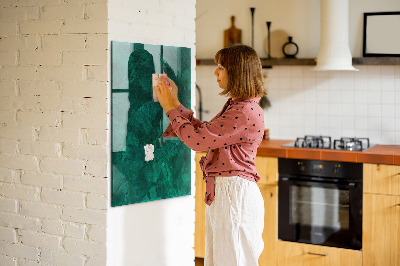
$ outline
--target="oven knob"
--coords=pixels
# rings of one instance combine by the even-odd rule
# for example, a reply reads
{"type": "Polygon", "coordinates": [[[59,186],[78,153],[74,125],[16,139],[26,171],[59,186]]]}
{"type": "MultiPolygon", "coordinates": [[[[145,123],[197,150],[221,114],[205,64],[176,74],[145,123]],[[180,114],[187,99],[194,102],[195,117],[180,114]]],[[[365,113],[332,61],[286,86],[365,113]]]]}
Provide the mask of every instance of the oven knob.
{"type": "Polygon", "coordinates": [[[335,167],[333,172],[335,173],[333,174],[338,174],[339,173],[339,169],[336,167],[335,167]]]}
{"type": "Polygon", "coordinates": [[[298,161],[298,163],[297,163],[299,167],[300,172],[301,171],[304,171],[305,169],[305,165],[302,163],[304,162],[298,161]]]}
{"type": "Polygon", "coordinates": [[[336,166],[335,164],[334,171],[333,169],[334,174],[338,174],[340,170],[341,166],[342,165],[338,164],[336,166]]]}

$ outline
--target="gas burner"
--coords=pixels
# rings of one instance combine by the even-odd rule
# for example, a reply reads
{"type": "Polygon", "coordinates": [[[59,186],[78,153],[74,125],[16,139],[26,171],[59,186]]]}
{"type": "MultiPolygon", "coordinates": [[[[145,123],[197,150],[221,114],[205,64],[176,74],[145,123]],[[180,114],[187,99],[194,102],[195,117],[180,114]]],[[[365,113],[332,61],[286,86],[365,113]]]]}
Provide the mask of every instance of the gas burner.
{"type": "Polygon", "coordinates": [[[362,151],[369,148],[370,147],[370,143],[368,138],[342,138],[339,140],[334,140],[334,144],[332,148],[340,150],[357,151],[362,151]]]}
{"type": "Polygon", "coordinates": [[[295,143],[294,144],[295,147],[312,148],[317,148],[330,149],[331,147],[331,137],[325,136],[315,136],[307,135],[303,138],[297,138],[295,143]]]}
{"type": "Polygon", "coordinates": [[[297,138],[295,142],[289,143],[282,145],[286,147],[307,148],[326,149],[331,149],[349,151],[363,151],[375,145],[370,145],[369,138],[355,138],[357,137],[351,138],[343,137],[334,141],[332,146],[331,137],[327,136],[318,136],[306,135],[305,137],[301,137],[297,138]]]}

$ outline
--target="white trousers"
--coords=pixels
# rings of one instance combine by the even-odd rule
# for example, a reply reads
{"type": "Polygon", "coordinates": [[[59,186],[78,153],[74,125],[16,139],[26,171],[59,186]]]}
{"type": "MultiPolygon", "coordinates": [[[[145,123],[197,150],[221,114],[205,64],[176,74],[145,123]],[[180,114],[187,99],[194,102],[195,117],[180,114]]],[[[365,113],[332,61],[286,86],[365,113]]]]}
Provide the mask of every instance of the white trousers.
{"type": "Polygon", "coordinates": [[[256,183],[237,176],[231,177],[215,177],[215,197],[213,202],[210,206],[206,206],[205,216],[206,234],[205,257],[205,266],[258,266],[258,259],[264,247],[262,235],[264,224],[264,201],[258,186],[256,183]]]}

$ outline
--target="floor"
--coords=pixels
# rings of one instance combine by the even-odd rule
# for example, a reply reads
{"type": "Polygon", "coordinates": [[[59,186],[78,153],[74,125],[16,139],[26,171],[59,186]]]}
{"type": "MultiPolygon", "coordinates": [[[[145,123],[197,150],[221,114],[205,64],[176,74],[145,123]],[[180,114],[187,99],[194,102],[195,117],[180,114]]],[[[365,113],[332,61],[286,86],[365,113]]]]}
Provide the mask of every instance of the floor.
{"type": "Polygon", "coordinates": [[[195,266],[204,266],[204,259],[202,258],[197,258],[196,256],[195,261],[195,266]]]}

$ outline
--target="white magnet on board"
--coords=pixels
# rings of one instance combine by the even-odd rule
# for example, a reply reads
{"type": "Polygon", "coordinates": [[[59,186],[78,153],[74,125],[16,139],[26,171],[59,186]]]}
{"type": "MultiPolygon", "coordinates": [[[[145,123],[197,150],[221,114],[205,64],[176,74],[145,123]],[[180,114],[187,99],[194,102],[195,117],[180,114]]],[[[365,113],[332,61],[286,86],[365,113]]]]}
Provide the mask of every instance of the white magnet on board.
{"type": "Polygon", "coordinates": [[[144,146],[145,156],[145,161],[149,161],[154,159],[154,145],[152,144],[148,144],[144,146]]]}

